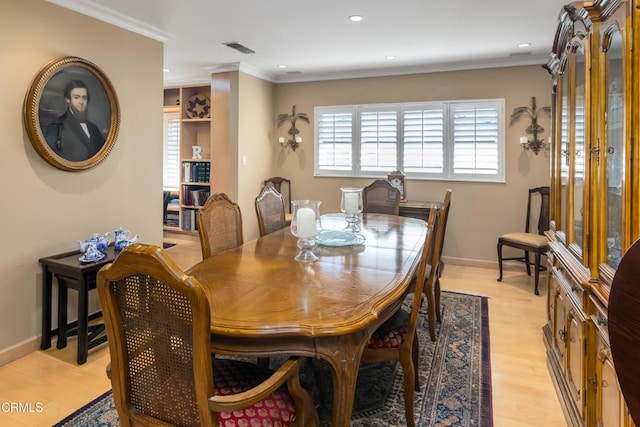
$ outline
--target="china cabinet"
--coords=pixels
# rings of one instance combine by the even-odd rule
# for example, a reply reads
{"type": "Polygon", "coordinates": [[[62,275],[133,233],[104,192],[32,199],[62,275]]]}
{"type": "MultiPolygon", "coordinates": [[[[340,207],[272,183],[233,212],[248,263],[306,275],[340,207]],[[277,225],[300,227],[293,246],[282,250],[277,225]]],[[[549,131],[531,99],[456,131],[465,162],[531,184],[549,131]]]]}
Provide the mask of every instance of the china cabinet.
{"type": "Polygon", "coordinates": [[[194,231],[196,227],[195,215],[198,208],[204,204],[211,191],[211,148],[212,144],[211,119],[211,85],[196,85],[171,88],[164,89],[164,99],[165,113],[177,113],[180,122],[179,131],[179,172],[180,179],[178,223],[177,227],[165,227],[165,229],[175,229],[183,231],[194,231]]]}
{"type": "Polygon", "coordinates": [[[607,308],[613,277],[623,254],[640,235],[638,212],[640,190],[637,161],[638,141],[638,99],[640,87],[631,77],[638,66],[638,53],[632,50],[640,16],[640,0],[600,0],[592,2],[574,2],[565,6],[560,13],[552,54],[546,66],[552,77],[553,112],[552,181],[552,204],[548,272],[547,321],[543,331],[549,369],[569,424],[573,426],[605,426],[628,427],[633,425],[618,384],[610,349],[607,326],[607,308]]]}

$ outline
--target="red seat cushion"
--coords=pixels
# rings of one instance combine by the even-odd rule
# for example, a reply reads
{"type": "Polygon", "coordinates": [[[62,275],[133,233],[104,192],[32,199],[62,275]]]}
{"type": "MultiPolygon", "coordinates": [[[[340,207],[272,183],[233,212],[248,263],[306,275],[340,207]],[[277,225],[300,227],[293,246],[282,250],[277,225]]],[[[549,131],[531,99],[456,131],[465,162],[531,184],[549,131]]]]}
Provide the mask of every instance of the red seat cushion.
{"type": "Polygon", "coordinates": [[[367,345],[368,348],[398,348],[406,338],[408,330],[408,323],[410,315],[406,310],[401,309],[375,331],[367,345]]]}
{"type": "MultiPolygon", "coordinates": [[[[266,426],[273,427],[290,425],[295,420],[295,407],[292,398],[288,392],[285,383],[282,387],[274,392],[268,398],[248,407],[238,411],[219,413],[218,418],[221,427],[255,427],[266,426]]],[[[264,381],[271,375],[272,371],[260,367],[253,363],[220,358],[214,358],[214,386],[216,395],[233,395],[250,389],[264,381]]]]}

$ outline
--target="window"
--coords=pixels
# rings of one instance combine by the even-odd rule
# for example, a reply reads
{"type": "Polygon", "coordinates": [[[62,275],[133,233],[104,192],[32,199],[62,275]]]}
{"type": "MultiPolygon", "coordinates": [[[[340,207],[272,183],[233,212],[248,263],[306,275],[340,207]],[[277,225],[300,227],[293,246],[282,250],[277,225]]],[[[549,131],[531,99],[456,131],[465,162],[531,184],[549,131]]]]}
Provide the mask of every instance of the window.
{"type": "Polygon", "coordinates": [[[392,170],[400,169],[410,178],[451,180],[504,182],[504,99],[483,100],[339,106],[315,107],[315,176],[328,176],[384,177],[392,170]]]}
{"type": "Polygon", "coordinates": [[[180,112],[165,112],[163,116],[164,117],[163,124],[164,131],[163,146],[163,189],[167,191],[178,191],[180,186],[180,160],[179,156],[180,150],[180,112]]]}

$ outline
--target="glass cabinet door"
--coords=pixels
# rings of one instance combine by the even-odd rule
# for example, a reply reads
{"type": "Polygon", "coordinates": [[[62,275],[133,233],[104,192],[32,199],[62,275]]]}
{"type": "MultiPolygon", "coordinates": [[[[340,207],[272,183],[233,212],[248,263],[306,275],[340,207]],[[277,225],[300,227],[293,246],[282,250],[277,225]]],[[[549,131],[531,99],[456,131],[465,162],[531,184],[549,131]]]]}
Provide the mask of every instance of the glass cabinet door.
{"type": "Polygon", "coordinates": [[[570,112],[569,93],[570,81],[568,68],[564,72],[561,76],[560,93],[558,98],[560,103],[558,108],[560,113],[559,155],[560,165],[559,180],[560,178],[560,191],[559,204],[560,202],[559,216],[556,220],[556,228],[558,237],[566,242],[567,226],[568,222],[568,185],[569,163],[569,110],[570,112]]]}
{"type": "Polygon", "coordinates": [[[585,81],[586,74],[585,61],[585,50],[582,45],[576,50],[575,57],[575,80],[574,93],[573,128],[574,142],[572,155],[573,159],[572,178],[573,182],[572,201],[572,220],[569,225],[572,229],[572,243],[576,245],[581,256],[583,249],[583,231],[585,180],[585,81]]]}
{"type": "Polygon", "coordinates": [[[624,89],[622,49],[622,35],[618,30],[612,33],[610,46],[606,53],[606,98],[607,105],[605,118],[606,130],[605,156],[606,162],[606,243],[606,264],[615,270],[618,266],[622,256],[622,241],[623,233],[622,226],[624,222],[623,199],[623,187],[625,172],[625,136],[624,121],[625,117],[623,89],[624,89]]]}

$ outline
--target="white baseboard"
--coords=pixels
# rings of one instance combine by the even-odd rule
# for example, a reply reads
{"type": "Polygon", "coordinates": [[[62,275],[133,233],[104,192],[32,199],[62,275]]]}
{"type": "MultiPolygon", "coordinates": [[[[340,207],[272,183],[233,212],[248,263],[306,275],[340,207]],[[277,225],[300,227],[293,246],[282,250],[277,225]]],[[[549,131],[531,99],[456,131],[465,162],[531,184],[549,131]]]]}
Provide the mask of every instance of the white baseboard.
{"type": "Polygon", "coordinates": [[[40,337],[35,336],[14,345],[10,347],[0,350],[0,366],[3,366],[26,355],[38,350],[40,346],[40,337]]]}

